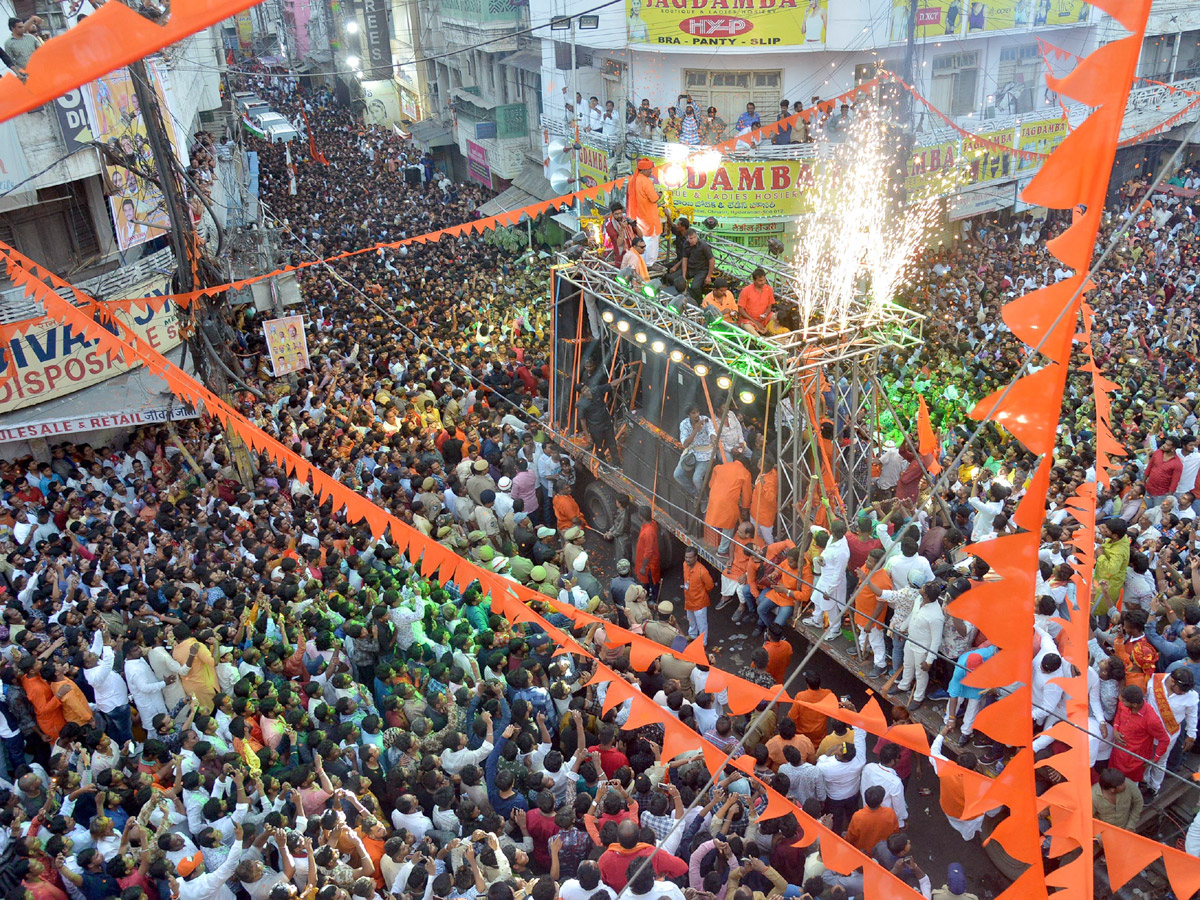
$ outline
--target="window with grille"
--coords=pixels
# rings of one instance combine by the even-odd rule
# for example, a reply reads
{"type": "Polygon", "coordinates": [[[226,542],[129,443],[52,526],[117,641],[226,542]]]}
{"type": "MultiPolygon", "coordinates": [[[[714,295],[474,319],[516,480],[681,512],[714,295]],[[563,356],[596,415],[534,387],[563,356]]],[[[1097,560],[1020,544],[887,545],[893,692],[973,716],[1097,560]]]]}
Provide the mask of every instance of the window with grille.
{"type": "Polygon", "coordinates": [[[725,71],[685,70],[683,74],[683,88],[692,98],[698,108],[704,110],[711,106],[716,107],[719,115],[731,129],[739,116],[745,111],[747,103],[753,102],[764,124],[774,121],[782,94],[782,74],[780,70],[744,71],[725,71]]]}
{"type": "Polygon", "coordinates": [[[993,105],[998,115],[1023,113],[1032,110],[1036,104],[1036,99],[1044,82],[1045,67],[1038,46],[1034,44],[1003,48],[997,73],[996,88],[989,105],[993,105]]]}
{"type": "Polygon", "coordinates": [[[952,116],[967,115],[975,110],[977,87],[979,77],[978,52],[965,52],[934,57],[932,64],[931,94],[930,101],[941,111],[952,116]]]}
{"type": "Polygon", "coordinates": [[[1166,78],[1170,76],[1178,34],[1164,34],[1144,38],[1137,74],[1141,77],[1160,79],[1166,78]]]}
{"type": "Polygon", "coordinates": [[[1174,80],[1182,80],[1200,77],[1200,30],[1186,31],[1180,35],[1179,48],[1174,74],[1174,80]]]}

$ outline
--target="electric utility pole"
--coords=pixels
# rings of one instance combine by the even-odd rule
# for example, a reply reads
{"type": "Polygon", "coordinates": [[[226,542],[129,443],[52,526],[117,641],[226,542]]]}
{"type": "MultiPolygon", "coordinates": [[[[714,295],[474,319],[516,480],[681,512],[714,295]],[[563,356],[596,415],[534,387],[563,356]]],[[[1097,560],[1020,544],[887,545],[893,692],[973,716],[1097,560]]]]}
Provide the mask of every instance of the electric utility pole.
{"type": "MultiPolygon", "coordinates": [[[[185,193],[182,173],[178,165],[157,94],[152,86],[144,60],[140,59],[129,65],[130,76],[152,154],[158,184],[170,225],[168,237],[176,262],[176,283],[181,293],[191,292],[209,284],[201,265],[200,244],[185,193]]],[[[196,320],[188,341],[197,373],[208,388],[228,402],[232,399],[225,365],[218,357],[203,329],[203,322],[196,320]]],[[[252,486],[254,470],[246,446],[238,435],[231,431],[226,433],[226,440],[238,479],[247,487],[252,486]]],[[[201,308],[197,303],[192,309],[201,308]]]]}
{"type": "MultiPolygon", "coordinates": [[[[908,170],[912,162],[916,138],[916,124],[915,99],[910,90],[904,88],[900,90],[899,103],[899,111],[902,124],[898,179],[896,196],[907,200],[906,185],[908,170]]],[[[909,87],[916,89],[916,50],[915,37],[919,0],[910,0],[907,20],[905,53],[903,78],[909,87]]]]}

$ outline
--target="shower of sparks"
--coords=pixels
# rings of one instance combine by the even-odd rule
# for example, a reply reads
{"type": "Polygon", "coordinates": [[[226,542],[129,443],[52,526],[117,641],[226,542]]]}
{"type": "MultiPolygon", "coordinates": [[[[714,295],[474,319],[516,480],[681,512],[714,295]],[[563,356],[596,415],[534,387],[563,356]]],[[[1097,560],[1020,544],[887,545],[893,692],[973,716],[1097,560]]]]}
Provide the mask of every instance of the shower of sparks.
{"type": "Polygon", "coordinates": [[[831,333],[845,331],[852,323],[868,325],[880,321],[939,217],[939,198],[959,176],[958,170],[925,174],[912,182],[909,200],[902,204],[895,199],[898,168],[906,170],[907,161],[896,151],[901,142],[900,132],[879,112],[863,103],[856,112],[854,121],[832,141],[827,129],[817,134],[816,155],[808,189],[811,211],[799,218],[795,260],[798,277],[795,288],[802,329],[831,333]]]}

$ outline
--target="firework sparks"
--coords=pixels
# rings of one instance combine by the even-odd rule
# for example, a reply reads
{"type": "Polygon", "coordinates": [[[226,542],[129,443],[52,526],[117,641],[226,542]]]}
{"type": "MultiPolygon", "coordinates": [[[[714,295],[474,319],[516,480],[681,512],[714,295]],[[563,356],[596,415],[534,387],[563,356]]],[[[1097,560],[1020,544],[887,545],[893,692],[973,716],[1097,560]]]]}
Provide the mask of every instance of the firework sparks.
{"type": "MultiPolygon", "coordinates": [[[[863,106],[838,142],[822,131],[817,140],[817,154],[808,191],[812,211],[800,218],[794,258],[798,275],[795,289],[802,329],[826,334],[845,331],[853,321],[872,324],[886,318],[886,313],[915,256],[928,237],[938,217],[937,195],[946,191],[929,178],[925,192],[901,205],[894,198],[897,132],[875,109],[863,106]]],[[[957,179],[958,172],[949,172],[944,179],[957,179]]]]}

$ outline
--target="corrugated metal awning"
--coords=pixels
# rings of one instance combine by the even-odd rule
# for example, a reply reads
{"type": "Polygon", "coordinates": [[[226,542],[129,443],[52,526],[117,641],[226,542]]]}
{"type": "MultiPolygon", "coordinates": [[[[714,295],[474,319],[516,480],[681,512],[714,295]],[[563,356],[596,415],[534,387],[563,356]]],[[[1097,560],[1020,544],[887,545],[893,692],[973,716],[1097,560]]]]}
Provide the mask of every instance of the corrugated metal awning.
{"type": "Polygon", "coordinates": [[[505,57],[500,60],[501,64],[533,73],[540,74],[542,66],[542,57],[540,49],[527,48],[505,57]]]}
{"type": "Polygon", "coordinates": [[[513,185],[532,195],[535,200],[549,200],[554,198],[558,195],[543,174],[541,166],[527,163],[513,180],[513,185]]]}
{"type": "Polygon", "coordinates": [[[431,149],[435,147],[454,145],[456,142],[449,128],[434,119],[426,119],[412,124],[410,130],[413,140],[420,145],[431,149]]]}
{"type": "Polygon", "coordinates": [[[480,212],[485,216],[492,216],[518,209],[537,202],[539,198],[531,195],[517,186],[512,186],[480,206],[480,212]]]}

